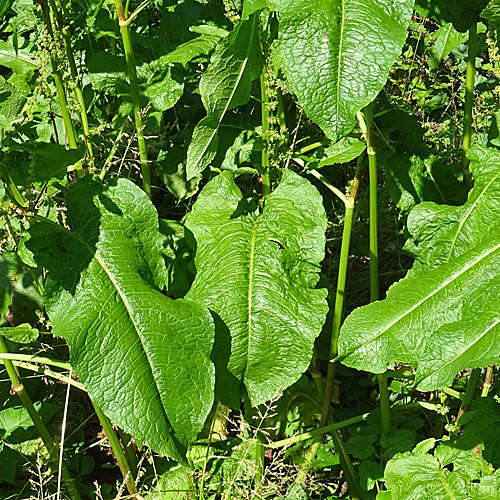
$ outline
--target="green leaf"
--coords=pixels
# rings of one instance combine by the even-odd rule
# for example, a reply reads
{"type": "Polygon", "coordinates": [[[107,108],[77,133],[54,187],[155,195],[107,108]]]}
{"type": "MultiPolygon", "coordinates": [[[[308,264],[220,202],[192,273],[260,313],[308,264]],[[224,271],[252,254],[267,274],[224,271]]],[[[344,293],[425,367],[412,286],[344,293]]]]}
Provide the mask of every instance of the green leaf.
{"type": "Polygon", "coordinates": [[[484,366],[495,363],[500,353],[500,317],[495,298],[500,291],[500,234],[496,233],[486,240],[483,244],[448,263],[425,274],[425,278],[406,278],[390,288],[386,299],[355,310],[346,320],[341,330],[339,342],[339,360],[348,366],[376,373],[383,373],[389,364],[397,361],[418,365],[416,381],[420,390],[430,390],[450,384],[458,371],[470,366],[484,366]]]}
{"type": "Polygon", "coordinates": [[[33,328],[27,323],[24,323],[15,327],[0,327],[0,335],[1,335],[14,342],[21,343],[28,343],[32,342],[38,338],[39,333],[37,329],[33,328]]]}
{"type": "Polygon", "coordinates": [[[443,59],[455,48],[459,45],[466,42],[468,38],[467,34],[460,33],[454,28],[452,23],[448,23],[440,28],[434,33],[432,35],[435,41],[429,52],[428,62],[430,71],[436,68],[443,59]]]}
{"type": "Polygon", "coordinates": [[[418,446],[411,452],[396,455],[387,463],[384,477],[387,489],[391,494],[392,500],[412,500],[435,499],[464,500],[472,498],[491,498],[477,496],[478,487],[477,483],[479,479],[485,488],[489,486],[487,478],[491,477],[491,468],[480,454],[470,449],[461,449],[453,442],[448,441],[438,445],[433,455],[429,453],[430,448],[418,449],[418,446]]]}
{"type": "Polygon", "coordinates": [[[186,445],[194,440],[201,429],[213,402],[214,369],[209,357],[213,345],[214,327],[209,312],[194,301],[181,299],[174,301],[161,293],[165,280],[165,266],[162,255],[162,237],[158,230],[158,215],[147,195],[130,181],[121,178],[105,187],[90,175],[78,181],[67,197],[67,218],[72,231],[43,219],[32,226],[29,231],[31,238],[25,245],[33,252],[38,263],[50,271],[46,289],[47,310],[56,336],[64,336],[70,347],[72,365],[93,399],[115,423],[138,438],[156,451],[182,460],[186,445]]]}
{"type": "Polygon", "coordinates": [[[208,67],[201,77],[200,86],[200,91],[207,114],[195,127],[187,156],[187,179],[189,180],[204,170],[214,158],[217,152],[219,127],[226,113],[238,106],[246,104],[250,97],[252,82],[261,74],[262,58],[259,37],[258,15],[253,15],[248,20],[240,22],[228,36],[220,41],[213,54],[208,67]]]}
{"type": "Polygon", "coordinates": [[[38,70],[38,64],[28,50],[20,48],[16,51],[10,43],[2,40],[0,43],[0,66],[4,66],[10,68],[16,73],[25,74],[29,72],[38,70]]]}
{"type": "Polygon", "coordinates": [[[408,217],[408,229],[412,236],[404,247],[415,256],[416,260],[409,276],[416,276],[426,274],[429,269],[434,269],[473,248],[486,237],[491,229],[495,227],[500,219],[500,202],[498,196],[500,189],[500,152],[495,149],[490,149],[480,145],[476,145],[467,152],[471,162],[469,167],[474,179],[474,187],[470,192],[466,203],[461,206],[436,205],[435,203],[422,203],[416,206],[410,213],[408,217]]]}
{"type": "Polygon", "coordinates": [[[279,38],[273,50],[277,67],[281,67],[292,92],[296,95],[297,101],[311,120],[318,124],[329,138],[336,142],[352,130],[356,122],[356,113],[370,103],[385,85],[391,66],[399,55],[407,36],[407,27],[412,14],[413,0],[385,0],[381,1],[335,0],[328,2],[321,0],[274,0],[275,8],[279,14],[279,38]]]}
{"type": "Polygon", "coordinates": [[[190,40],[178,46],[173,51],[162,57],[159,59],[165,59],[166,62],[171,63],[177,63],[185,65],[194,59],[202,55],[205,55],[212,51],[220,39],[220,36],[203,35],[191,40],[190,40]]]}
{"type": "Polygon", "coordinates": [[[461,32],[465,32],[474,24],[480,21],[480,15],[487,4],[489,0],[416,0],[415,10],[423,16],[431,18],[438,22],[439,24],[444,25],[451,22],[457,30],[461,32]]]}
{"type": "Polygon", "coordinates": [[[346,163],[358,157],[366,148],[366,144],[358,139],[351,137],[346,137],[328,147],[323,154],[327,157],[320,161],[317,167],[318,168],[329,165],[346,163]]]}
{"type": "Polygon", "coordinates": [[[480,14],[481,18],[497,24],[500,23],[500,0],[491,0],[480,14]]]}
{"type": "Polygon", "coordinates": [[[368,491],[373,489],[377,481],[383,479],[384,473],[382,466],[378,463],[371,460],[363,460],[360,465],[359,468],[360,483],[363,488],[368,491]]]}
{"type": "Polygon", "coordinates": [[[203,189],[186,220],[186,226],[195,236],[197,248],[195,263],[197,273],[195,281],[187,296],[200,301],[220,317],[215,349],[217,377],[216,397],[229,406],[239,406],[240,383],[244,383],[251,399],[257,404],[267,401],[297,380],[309,364],[314,341],[320,332],[328,309],[325,299],[327,292],[323,289],[314,289],[318,279],[319,264],[324,256],[326,218],[320,194],[309,182],[286,169],[280,184],[268,197],[261,214],[255,202],[244,199],[230,172],[221,173],[203,189]]]}
{"type": "Polygon", "coordinates": [[[0,77],[0,127],[9,127],[15,118],[16,119],[21,111],[26,101],[26,97],[16,87],[12,85],[2,77],[0,77]]]}

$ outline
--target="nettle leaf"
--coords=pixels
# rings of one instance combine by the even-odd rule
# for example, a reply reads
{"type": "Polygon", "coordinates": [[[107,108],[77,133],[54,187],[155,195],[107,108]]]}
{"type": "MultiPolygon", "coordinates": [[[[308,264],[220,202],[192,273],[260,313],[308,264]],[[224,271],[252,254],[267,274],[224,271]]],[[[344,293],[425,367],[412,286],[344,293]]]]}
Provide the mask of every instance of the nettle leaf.
{"type": "Polygon", "coordinates": [[[447,262],[473,248],[488,234],[491,228],[497,227],[500,219],[500,200],[498,196],[500,189],[500,152],[495,149],[490,149],[480,145],[476,145],[469,150],[468,155],[471,161],[469,168],[474,179],[474,187],[470,192],[466,203],[460,206],[437,205],[431,202],[422,203],[416,206],[410,213],[408,217],[408,229],[412,236],[405,248],[415,256],[416,261],[409,275],[414,276],[420,275],[447,262]]]}
{"type": "Polygon", "coordinates": [[[44,219],[35,223],[29,230],[31,239],[25,244],[34,254],[38,263],[49,270],[49,279],[46,286],[47,309],[55,335],[64,337],[70,346],[71,363],[93,399],[112,420],[156,451],[182,461],[186,445],[194,440],[201,429],[213,402],[214,369],[209,357],[213,346],[214,326],[208,310],[191,300],[172,300],[161,293],[165,280],[162,237],[158,229],[158,214],[146,194],[129,180],[121,179],[104,186],[95,178],[87,176],[77,182],[67,195],[67,218],[71,231],[44,219]]]}
{"type": "Polygon", "coordinates": [[[208,183],[199,196],[186,220],[186,226],[195,236],[197,247],[195,262],[197,276],[187,296],[201,302],[217,314],[215,350],[217,377],[216,395],[225,404],[239,408],[240,386],[242,381],[255,405],[265,402],[296,381],[307,368],[311,357],[314,341],[320,332],[328,310],[325,289],[314,289],[318,279],[319,265],[324,256],[326,218],[320,194],[308,181],[285,169],[280,185],[267,198],[261,214],[256,203],[245,199],[235,183],[231,172],[224,172],[208,183]]]}
{"type": "Polygon", "coordinates": [[[497,298],[500,291],[500,233],[495,233],[474,249],[436,269],[426,272],[425,277],[406,278],[390,288],[386,299],[355,310],[346,320],[341,330],[339,341],[339,359],[344,365],[376,373],[383,373],[391,362],[411,363],[418,366],[416,381],[420,390],[430,390],[450,384],[458,371],[470,366],[486,366],[497,362],[500,354],[500,313],[497,307],[497,298]]]}
{"type": "Polygon", "coordinates": [[[430,72],[431,71],[436,68],[443,59],[445,59],[448,54],[459,45],[466,42],[468,38],[467,34],[461,33],[454,28],[452,23],[448,23],[437,30],[432,36],[435,40],[434,45],[430,48],[428,62],[430,72]]]}
{"type": "Polygon", "coordinates": [[[226,113],[230,110],[247,103],[250,98],[252,83],[261,73],[262,63],[262,57],[260,45],[258,17],[255,13],[247,21],[241,21],[229,35],[220,41],[211,58],[209,66],[202,76],[200,82],[200,91],[207,114],[195,127],[187,156],[187,179],[189,180],[204,170],[214,158],[217,152],[219,127],[226,113]]]}
{"type": "Polygon", "coordinates": [[[354,128],[356,113],[370,103],[385,85],[391,67],[400,53],[407,36],[407,27],[413,11],[413,0],[334,0],[327,2],[320,0],[274,0],[274,6],[279,15],[279,38],[273,50],[277,66],[281,66],[290,87],[307,116],[321,127],[327,136],[336,142],[354,128]]]}

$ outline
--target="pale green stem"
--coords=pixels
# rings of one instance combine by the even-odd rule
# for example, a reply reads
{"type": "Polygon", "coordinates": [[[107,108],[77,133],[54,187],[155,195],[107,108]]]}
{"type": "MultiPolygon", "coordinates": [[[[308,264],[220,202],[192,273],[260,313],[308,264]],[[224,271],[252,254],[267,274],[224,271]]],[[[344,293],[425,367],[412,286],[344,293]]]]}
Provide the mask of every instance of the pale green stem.
{"type": "MultiPolygon", "coordinates": [[[[379,300],[379,275],[378,252],[378,192],[377,163],[373,121],[373,105],[371,104],[364,109],[364,125],[366,129],[367,150],[369,163],[369,205],[370,239],[370,298],[371,302],[379,300]]],[[[390,432],[391,428],[391,420],[389,394],[387,382],[387,377],[380,375],[377,376],[379,388],[381,412],[382,437],[390,432]]]]}
{"type": "Polygon", "coordinates": [[[117,136],[109,153],[105,161],[102,169],[99,176],[102,181],[104,180],[107,173],[109,167],[119,147],[121,139],[124,133],[125,127],[125,122],[120,128],[118,132],[117,136]]]}
{"type": "Polygon", "coordinates": [[[474,93],[475,75],[475,60],[477,48],[477,24],[474,24],[469,30],[468,52],[466,80],[465,103],[464,110],[463,131],[463,177],[464,183],[467,188],[471,187],[472,180],[469,168],[469,161],[467,158],[467,152],[471,144],[472,130],[474,93]]]}
{"type": "Polygon", "coordinates": [[[144,128],[142,120],[142,113],[140,103],[140,92],[136,69],[135,56],[131,39],[128,27],[129,22],[123,8],[121,0],[115,0],[115,5],[118,17],[119,24],[123,42],[128,74],[130,81],[130,85],[133,111],[136,128],[143,181],[143,187],[148,196],[152,197],[151,188],[151,183],[150,168],[148,160],[146,143],[144,135],[144,128]]]}
{"type": "MultiPolygon", "coordinates": [[[[338,348],[338,338],[342,319],[349,251],[352,228],[353,214],[355,201],[359,187],[361,169],[359,161],[349,196],[345,200],[346,211],[344,223],[342,243],[334,311],[334,316],[330,349],[330,354],[325,391],[323,395],[323,404],[320,427],[324,429],[330,418],[330,410],[335,381],[335,366],[333,359],[337,356],[338,348]]],[[[359,489],[358,478],[346,449],[339,431],[334,429],[331,434],[338,455],[351,491],[351,498],[357,498],[357,493],[359,489]]],[[[303,485],[324,437],[324,433],[317,435],[304,460],[295,481],[296,485],[303,485]]]]}
{"type": "Polygon", "coordinates": [[[262,482],[264,477],[264,463],[265,441],[264,436],[262,432],[258,431],[256,434],[256,448],[255,453],[256,470],[254,482],[255,488],[257,490],[262,482]]]}
{"type": "Polygon", "coordinates": [[[487,397],[492,384],[493,372],[494,370],[493,365],[489,365],[486,370],[485,375],[483,386],[481,393],[481,397],[487,397]]]}
{"type": "Polygon", "coordinates": [[[320,173],[317,170],[313,169],[308,172],[319,180],[330,190],[345,204],[347,203],[347,197],[335,186],[329,181],[320,173]]]}
{"type": "Polygon", "coordinates": [[[308,145],[303,147],[295,152],[296,155],[301,155],[324,146],[328,146],[330,143],[330,141],[326,140],[322,141],[319,141],[308,145]]]}
{"type": "MultiPolygon", "coordinates": [[[[54,442],[41,418],[35,409],[31,400],[20,378],[18,371],[10,360],[6,359],[4,361],[5,367],[15,392],[19,397],[24,407],[28,413],[43,443],[56,467],[57,467],[59,457],[54,442]]],[[[61,469],[61,475],[70,497],[74,500],[81,500],[80,496],[69,473],[63,463],[61,469]]],[[[5,354],[8,352],[3,336],[0,336],[0,353],[5,354]]]]}
{"type": "Polygon", "coordinates": [[[118,428],[118,433],[124,449],[131,472],[133,477],[136,478],[138,473],[138,462],[136,453],[133,445],[131,436],[120,428],[118,428]]]}
{"type": "Polygon", "coordinates": [[[94,408],[112,449],[123,477],[129,494],[133,497],[139,493],[135,482],[135,478],[132,473],[126,457],[122,447],[110,421],[99,406],[94,402],[92,401],[94,408]]]}
{"type": "MultiPolygon", "coordinates": [[[[68,144],[71,149],[76,149],[77,147],[76,138],[71,118],[68,111],[66,95],[61,73],[57,65],[57,62],[51,57],[52,71],[62,115],[65,127],[68,144]]],[[[39,0],[42,12],[42,16],[48,33],[51,39],[54,40],[54,36],[47,2],[46,0],[39,0]]]]}
{"type": "Polygon", "coordinates": [[[269,150],[269,99],[266,88],[265,75],[266,67],[265,64],[262,73],[260,77],[261,95],[262,130],[263,149],[262,150],[262,192],[264,197],[268,196],[271,191],[270,171],[269,150]]]}
{"type": "MultiPolygon", "coordinates": [[[[89,138],[90,132],[88,118],[82,89],[79,83],[79,78],[71,44],[69,29],[65,24],[62,16],[58,9],[54,0],[49,0],[51,8],[54,14],[57,24],[62,35],[63,40],[71,74],[73,81],[75,97],[79,107],[79,113],[81,118],[83,133],[83,137],[86,148],[91,173],[94,173],[94,161],[93,146],[89,138]]],[[[78,168],[76,171],[78,177],[83,175],[82,169],[78,168]]]]}

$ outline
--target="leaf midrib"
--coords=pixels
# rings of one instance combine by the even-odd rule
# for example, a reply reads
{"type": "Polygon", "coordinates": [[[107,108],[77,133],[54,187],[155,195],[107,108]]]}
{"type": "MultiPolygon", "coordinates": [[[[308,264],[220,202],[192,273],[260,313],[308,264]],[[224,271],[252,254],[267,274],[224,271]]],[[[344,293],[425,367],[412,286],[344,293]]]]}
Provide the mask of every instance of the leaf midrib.
{"type": "MultiPolygon", "coordinates": [[[[248,50],[242,64],[236,83],[233,87],[231,94],[217,121],[217,127],[213,129],[212,133],[203,150],[196,163],[198,165],[205,155],[216,134],[217,134],[221,123],[232,101],[246,68],[252,48],[255,31],[255,25],[257,17],[255,15],[252,23],[252,27],[251,31],[250,42],[248,46],[248,50]]],[[[207,114],[207,117],[216,113],[212,112],[212,113],[207,114]]]]}
{"type": "Polygon", "coordinates": [[[252,234],[251,244],[250,248],[249,269],[248,296],[247,295],[248,309],[248,329],[247,352],[247,360],[245,370],[246,371],[248,367],[250,358],[250,350],[252,335],[252,305],[253,283],[254,264],[255,248],[256,241],[257,235],[257,231],[260,220],[260,214],[256,219],[254,223],[252,234]]]}
{"type": "Polygon", "coordinates": [[[473,203],[460,222],[459,226],[451,243],[450,249],[447,256],[446,262],[449,262],[452,253],[455,247],[459,234],[460,234],[465,223],[480,200],[485,196],[485,194],[491,186],[500,176],[500,172],[490,180],[490,181],[484,188],[473,203]]]}
{"type": "Polygon", "coordinates": [[[170,423],[167,413],[160,396],[161,393],[156,379],[153,374],[153,366],[144,345],[144,341],[137,324],[133,316],[132,311],[128,302],[117,283],[112,276],[104,262],[100,257],[97,250],[94,252],[90,246],[81,238],[79,234],[73,231],[70,231],[56,223],[48,219],[38,216],[36,217],[46,222],[49,222],[53,225],[58,228],[58,230],[70,235],[74,239],[84,246],[92,257],[97,261],[108,277],[119,295],[125,307],[136,332],[138,338],[139,338],[141,347],[147,360],[150,370],[158,395],[163,413],[167,421],[170,423]]]}
{"type": "MultiPolygon", "coordinates": [[[[467,272],[484,259],[488,258],[492,254],[500,248],[500,244],[497,244],[485,254],[481,254],[478,258],[473,261],[467,263],[465,267],[460,269],[459,272],[455,273],[439,287],[425,297],[402,315],[397,317],[393,322],[383,328],[378,334],[370,338],[365,342],[356,347],[348,356],[352,355],[356,351],[367,346],[383,335],[391,328],[400,321],[410,314],[422,304],[431,298],[456,279],[467,272]]],[[[421,280],[418,278],[414,278],[416,279],[421,280]]]]}
{"type": "Polygon", "coordinates": [[[336,86],[337,90],[337,100],[336,107],[337,113],[339,113],[340,105],[340,90],[341,68],[341,60],[343,44],[344,33],[345,7],[344,0],[341,0],[341,17],[340,38],[338,55],[337,64],[337,82],[336,86]]]}

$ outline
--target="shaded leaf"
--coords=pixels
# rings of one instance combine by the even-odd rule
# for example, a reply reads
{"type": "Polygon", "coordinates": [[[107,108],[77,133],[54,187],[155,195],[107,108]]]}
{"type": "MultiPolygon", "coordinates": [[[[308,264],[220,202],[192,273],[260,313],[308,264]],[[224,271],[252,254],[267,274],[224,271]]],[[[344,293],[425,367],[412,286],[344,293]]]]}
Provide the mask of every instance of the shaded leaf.
{"type": "Polygon", "coordinates": [[[258,16],[254,15],[247,20],[240,22],[231,33],[218,44],[207,69],[202,75],[200,83],[200,91],[207,114],[195,127],[187,156],[187,176],[188,180],[204,170],[214,158],[217,152],[219,127],[224,117],[228,111],[238,106],[246,104],[250,97],[252,83],[261,73],[262,60],[259,36],[258,16]]]}
{"type": "Polygon", "coordinates": [[[158,452],[183,460],[186,445],[194,440],[202,427],[213,401],[213,368],[209,358],[213,340],[213,325],[209,312],[194,301],[181,299],[174,301],[161,293],[165,278],[165,267],[162,255],[162,237],[158,230],[158,215],[147,195],[130,181],[122,178],[105,187],[90,175],[78,181],[67,197],[67,216],[72,232],[47,220],[40,220],[29,229],[31,239],[25,244],[33,252],[38,263],[49,269],[50,277],[46,287],[47,309],[55,335],[63,336],[70,346],[71,362],[90,395],[112,420],[158,452]]]}
{"type": "Polygon", "coordinates": [[[319,265],[324,255],[326,217],[320,195],[310,182],[285,169],[280,185],[267,198],[261,214],[255,201],[244,200],[229,171],[220,174],[203,189],[186,220],[186,226],[194,235],[197,247],[195,262],[197,273],[195,281],[187,296],[200,301],[217,314],[220,319],[214,353],[217,372],[217,397],[223,402],[234,407],[239,405],[240,383],[244,383],[251,399],[257,404],[267,401],[297,380],[309,364],[314,340],[320,332],[328,309],[325,299],[327,290],[314,290],[318,277],[319,265]]]}
{"type": "Polygon", "coordinates": [[[448,23],[440,28],[434,33],[432,35],[435,41],[429,52],[428,64],[431,71],[438,66],[441,61],[454,49],[459,45],[466,42],[468,38],[468,36],[455,30],[452,23],[448,23]]]}

